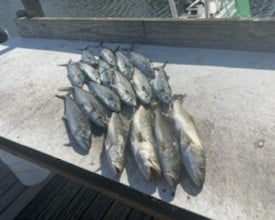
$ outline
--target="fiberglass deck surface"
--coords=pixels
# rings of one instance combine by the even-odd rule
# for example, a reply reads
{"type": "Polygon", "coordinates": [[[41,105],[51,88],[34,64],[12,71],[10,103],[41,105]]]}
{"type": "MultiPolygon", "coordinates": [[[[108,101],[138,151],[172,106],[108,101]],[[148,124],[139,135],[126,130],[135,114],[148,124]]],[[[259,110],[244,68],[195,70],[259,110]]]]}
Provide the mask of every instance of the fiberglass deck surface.
{"type": "MultiPolygon", "coordinates": [[[[175,196],[172,196],[163,180],[148,183],[136,168],[131,155],[127,155],[127,165],[120,179],[116,181],[166,202],[212,218],[221,219],[273,219],[275,207],[275,150],[274,146],[275,140],[275,88],[274,84],[275,78],[275,54],[234,51],[165,47],[137,45],[136,50],[144,53],[157,65],[169,59],[166,69],[170,79],[170,83],[174,94],[183,93],[187,95],[184,104],[185,109],[193,116],[206,151],[207,162],[205,183],[201,191],[195,190],[188,178],[183,178],[176,190],[175,196]],[[260,142],[264,143],[263,147],[260,142]]],[[[16,38],[0,46],[0,73],[1,77],[0,86],[0,136],[4,137],[84,169],[113,179],[108,166],[105,156],[102,152],[102,137],[94,137],[92,146],[88,155],[82,155],[75,152],[73,148],[67,145],[68,139],[64,124],[61,118],[63,114],[63,103],[54,97],[58,88],[70,85],[66,77],[66,69],[56,65],[66,63],[70,59],[76,61],[80,59],[80,55],[76,48],[82,48],[92,42],[16,38]]],[[[105,45],[115,48],[115,44],[105,45]]]]}

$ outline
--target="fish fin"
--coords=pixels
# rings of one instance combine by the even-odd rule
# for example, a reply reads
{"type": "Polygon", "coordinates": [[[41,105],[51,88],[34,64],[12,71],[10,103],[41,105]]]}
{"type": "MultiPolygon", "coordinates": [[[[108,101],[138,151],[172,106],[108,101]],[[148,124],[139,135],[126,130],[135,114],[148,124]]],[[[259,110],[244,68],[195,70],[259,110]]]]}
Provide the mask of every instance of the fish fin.
{"type": "Polygon", "coordinates": [[[66,98],[66,95],[55,95],[55,97],[63,100],[66,98]]]}
{"type": "Polygon", "coordinates": [[[115,50],[114,49],[115,52],[119,50],[120,48],[120,46],[117,46],[115,50]]]}
{"type": "Polygon", "coordinates": [[[151,179],[155,179],[161,176],[161,170],[157,162],[150,159],[148,161],[150,162],[150,166],[149,170],[150,168],[151,179]]]}
{"type": "Polygon", "coordinates": [[[80,51],[89,50],[87,49],[91,46],[89,45],[83,48],[79,48],[76,50],[80,51]]]}
{"type": "Polygon", "coordinates": [[[73,89],[73,87],[62,87],[57,89],[59,90],[57,91],[67,92],[71,93],[73,89]]]}
{"type": "Polygon", "coordinates": [[[186,96],[186,94],[175,94],[174,96],[173,94],[172,100],[179,100],[182,104],[186,96]]]}
{"type": "Polygon", "coordinates": [[[137,141],[140,143],[145,141],[143,137],[141,132],[138,132],[136,136],[137,137],[137,141]]]}
{"type": "Polygon", "coordinates": [[[135,43],[134,43],[130,46],[129,51],[133,51],[135,46],[135,43]]]}
{"type": "Polygon", "coordinates": [[[164,69],[168,63],[170,61],[166,60],[161,67],[162,68],[164,69]]]}

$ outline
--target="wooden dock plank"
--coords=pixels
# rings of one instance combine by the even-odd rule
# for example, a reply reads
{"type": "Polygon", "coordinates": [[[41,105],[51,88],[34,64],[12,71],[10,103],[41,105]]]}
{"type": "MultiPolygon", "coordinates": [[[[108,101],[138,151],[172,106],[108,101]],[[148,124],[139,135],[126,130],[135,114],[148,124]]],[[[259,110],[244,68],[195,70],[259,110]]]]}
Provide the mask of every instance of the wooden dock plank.
{"type": "Polygon", "coordinates": [[[115,201],[109,209],[106,214],[102,219],[103,220],[119,220],[117,219],[123,220],[127,219],[127,218],[129,214],[132,209],[128,206],[124,204],[120,203],[122,202],[115,201]]]}
{"type": "Polygon", "coordinates": [[[81,187],[80,185],[77,185],[70,181],[68,181],[61,189],[56,195],[44,209],[39,215],[39,216],[36,218],[41,220],[46,219],[52,219],[57,217],[70,203],[76,196],[79,191],[80,191],[81,187]]]}
{"type": "Polygon", "coordinates": [[[82,186],[80,191],[74,198],[66,207],[57,217],[58,219],[63,220],[61,219],[67,220],[72,219],[80,219],[91,203],[93,202],[97,195],[97,192],[88,188],[82,186]]]}
{"type": "Polygon", "coordinates": [[[275,31],[274,27],[275,23],[275,18],[258,18],[236,19],[178,19],[156,18],[71,18],[49,17],[35,17],[30,19],[26,18],[19,18],[16,22],[19,28],[19,32],[23,37],[53,38],[57,39],[84,40],[101,41],[127,43],[137,43],[161,45],[178,47],[182,46],[189,47],[199,47],[223,49],[237,49],[261,51],[275,51],[275,31]]]}
{"type": "Polygon", "coordinates": [[[41,191],[38,196],[34,198],[30,204],[15,218],[18,219],[23,219],[21,220],[28,219],[37,219],[37,218],[40,214],[48,205],[53,199],[59,191],[63,188],[67,181],[63,178],[58,176],[55,176],[41,191]]]}
{"type": "Polygon", "coordinates": [[[108,197],[101,194],[98,194],[98,195],[93,201],[81,217],[83,219],[89,219],[94,220],[101,219],[105,216],[107,212],[114,202],[114,200],[108,197]]]}
{"type": "Polygon", "coordinates": [[[7,191],[7,192],[1,195],[0,196],[0,215],[10,206],[12,202],[18,198],[18,197],[28,188],[22,184],[18,181],[10,185],[10,187],[7,191]]]}

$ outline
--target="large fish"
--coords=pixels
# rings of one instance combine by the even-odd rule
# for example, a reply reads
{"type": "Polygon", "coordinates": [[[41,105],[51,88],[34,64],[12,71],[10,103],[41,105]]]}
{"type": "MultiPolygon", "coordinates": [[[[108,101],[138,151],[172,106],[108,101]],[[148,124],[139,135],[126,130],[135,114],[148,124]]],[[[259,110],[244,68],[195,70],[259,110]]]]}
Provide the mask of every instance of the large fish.
{"type": "Polygon", "coordinates": [[[106,106],[111,110],[115,112],[117,112],[121,111],[121,103],[118,95],[113,91],[107,87],[104,86],[93,82],[92,81],[87,83],[88,86],[90,91],[96,95],[102,102],[106,106]]]}
{"type": "Polygon", "coordinates": [[[128,54],[128,56],[133,66],[137,68],[138,69],[150,79],[154,78],[152,66],[152,64],[150,60],[142,54],[134,51],[130,51],[128,54]]]}
{"type": "Polygon", "coordinates": [[[125,131],[123,122],[119,113],[117,113],[113,112],[111,116],[110,120],[108,124],[108,129],[106,134],[104,143],[107,160],[114,174],[117,175],[121,174],[123,170],[125,163],[125,158],[126,136],[126,131],[125,131]]]}
{"type": "Polygon", "coordinates": [[[82,89],[78,87],[70,87],[68,88],[62,88],[58,90],[63,91],[72,91],[73,95],[75,101],[78,105],[88,116],[93,123],[100,127],[107,127],[107,114],[104,110],[104,108],[102,105],[93,94],[82,89]]]}
{"type": "Polygon", "coordinates": [[[86,152],[90,149],[91,143],[91,133],[89,120],[73,100],[73,99],[68,96],[60,96],[56,95],[56,97],[63,99],[64,99],[65,110],[65,114],[63,118],[67,121],[70,132],[72,136],[78,145],[82,150],[86,152]]]}
{"type": "Polygon", "coordinates": [[[151,180],[161,176],[161,170],[159,162],[155,148],[155,142],[153,134],[152,124],[151,111],[146,109],[142,106],[140,106],[134,115],[131,123],[130,132],[130,140],[131,150],[134,158],[139,169],[144,176],[147,180],[151,180]]]}
{"type": "Polygon", "coordinates": [[[99,57],[94,55],[89,49],[90,46],[85,47],[87,48],[81,49],[80,49],[82,52],[81,57],[81,61],[85,63],[87,63],[93,65],[97,64],[99,59],[99,57]]]}
{"type": "Polygon", "coordinates": [[[115,54],[113,53],[111,49],[105,48],[103,47],[100,52],[100,55],[102,59],[112,66],[116,66],[116,62],[117,63],[115,54]]]}
{"type": "Polygon", "coordinates": [[[114,72],[113,81],[111,86],[116,92],[120,97],[122,101],[123,102],[128,105],[131,106],[136,106],[137,102],[136,97],[136,95],[133,89],[131,84],[127,79],[127,78],[123,76],[120,72],[115,70],[114,72]]]}
{"type": "Polygon", "coordinates": [[[163,103],[167,104],[171,104],[170,103],[172,99],[172,91],[168,81],[168,77],[164,69],[166,62],[164,65],[158,68],[154,68],[154,72],[155,78],[153,79],[153,83],[152,83],[155,96],[163,103]]]}
{"type": "Polygon", "coordinates": [[[151,102],[152,96],[152,89],[150,84],[149,81],[145,75],[140,72],[137,68],[135,68],[132,79],[131,81],[136,94],[140,101],[146,104],[148,104],[151,102]]]}
{"type": "Polygon", "coordinates": [[[101,83],[100,77],[97,70],[92,66],[88,64],[83,62],[79,62],[78,64],[80,69],[84,74],[88,80],[89,81],[93,81],[99,84],[101,83]]]}
{"type": "Polygon", "coordinates": [[[117,61],[117,67],[120,72],[129,80],[131,79],[133,74],[134,68],[127,56],[122,52],[120,51],[116,51],[115,53],[117,61]]]}
{"type": "Polygon", "coordinates": [[[182,95],[173,95],[172,107],[170,113],[174,120],[179,139],[180,149],[183,164],[186,170],[190,177],[197,186],[200,187],[203,185],[205,178],[206,158],[205,154],[205,150],[198,135],[196,127],[192,117],[185,111],[182,105],[184,96],[182,95]]]}
{"type": "Polygon", "coordinates": [[[115,72],[111,69],[106,69],[100,73],[100,77],[102,84],[109,87],[113,82],[114,73],[112,72],[115,72]]]}
{"type": "Polygon", "coordinates": [[[179,150],[179,146],[173,120],[168,116],[162,113],[158,107],[155,107],[154,134],[155,132],[157,150],[162,171],[164,178],[174,191],[180,180],[181,174],[181,166],[182,168],[181,160],[181,156],[179,150]]]}
{"type": "Polygon", "coordinates": [[[67,68],[67,76],[72,86],[82,87],[84,83],[85,79],[85,77],[81,70],[80,69],[77,63],[72,63],[71,59],[67,64],[62,64],[58,66],[66,66],[67,68]]]}

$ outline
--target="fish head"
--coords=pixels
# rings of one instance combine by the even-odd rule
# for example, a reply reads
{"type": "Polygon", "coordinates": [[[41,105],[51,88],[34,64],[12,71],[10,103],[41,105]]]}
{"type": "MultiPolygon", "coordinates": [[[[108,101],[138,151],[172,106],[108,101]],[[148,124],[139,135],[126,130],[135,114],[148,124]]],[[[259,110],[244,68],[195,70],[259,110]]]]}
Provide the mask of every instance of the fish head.
{"type": "Polygon", "coordinates": [[[107,119],[103,114],[102,116],[102,112],[98,113],[100,112],[94,112],[94,118],[96,122],[97,125],[101,127],[106,127],[107,125],[107,119]]]}
{"type": "Polygon", "coordinates": [[[120,102],[117,102],[113,99],[108,99],[110,105],[112,109],[116,112],[120,112],[121,110],[121,106],[120,102]]]}
{"type": "Polygon", "coordinates": [[[163,93],[162,95],[162,99],[164,103],[169,104],[170,104],[171,100],[172,100],[172,96],[168,93],[163,93]]]}

